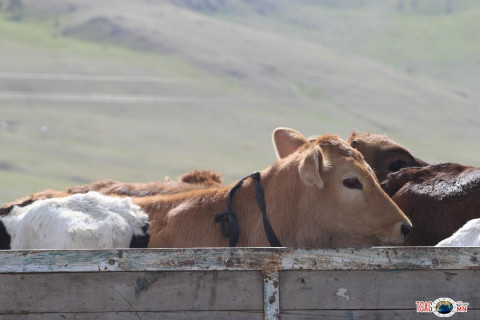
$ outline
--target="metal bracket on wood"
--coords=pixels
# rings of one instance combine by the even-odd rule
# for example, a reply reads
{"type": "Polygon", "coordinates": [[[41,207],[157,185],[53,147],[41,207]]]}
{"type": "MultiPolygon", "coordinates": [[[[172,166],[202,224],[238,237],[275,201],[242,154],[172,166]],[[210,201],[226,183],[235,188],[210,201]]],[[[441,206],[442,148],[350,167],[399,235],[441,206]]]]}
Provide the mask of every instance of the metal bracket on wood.
{"type": "Polygon", "coordinates": [[[275,271],[264,272],[264,320],[278,320],[280,316],[279,293],[279,274],[278,270],[273,270],[275,271]]]}

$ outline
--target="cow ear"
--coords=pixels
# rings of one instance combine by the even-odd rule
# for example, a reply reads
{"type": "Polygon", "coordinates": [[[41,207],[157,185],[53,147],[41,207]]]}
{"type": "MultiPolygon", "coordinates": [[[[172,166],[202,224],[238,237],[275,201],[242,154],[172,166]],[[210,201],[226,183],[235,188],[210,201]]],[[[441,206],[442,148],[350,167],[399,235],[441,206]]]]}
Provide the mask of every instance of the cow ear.
{"type": "Polygon", "coordinates": [[[278,128],[273,131],[272,139],[277,157],[278,159],[282,159],[295,152],[299,147],[308,142],[308,139],[304,137],[301,133],[293,129],[287,128],[278,128]]]}
{"type": "Polygon", "coordinates": [[[346,142],[347,142],[350,146],[355,139],[356,141],[356,137],[358,133],[356,131],[352,131],[349,137],[346,142]]]}
{"type": "Polygon", "coordinates": [[[316,185],[320,188],[322,188],[324,184],[320,172],[322,165],[323,167],[324,159],[320,147],[316,146],[310,151],[301,163],[299,167],[299,171],[300,177],[305,184],[305,185],[310,186],[316,185]]]}

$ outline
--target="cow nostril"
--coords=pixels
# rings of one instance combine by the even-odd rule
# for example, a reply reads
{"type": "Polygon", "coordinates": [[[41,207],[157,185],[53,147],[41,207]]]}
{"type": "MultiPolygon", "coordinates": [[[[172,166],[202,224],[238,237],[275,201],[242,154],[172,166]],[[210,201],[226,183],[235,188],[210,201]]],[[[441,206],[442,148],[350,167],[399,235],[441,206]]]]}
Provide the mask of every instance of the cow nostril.
{"type": "Polygon", "coordinates": [[[401,229],[401,233],[404,238],[405,238],[411,233],[412,229],[412,227],[407,224],[402,224],[401,229]]]}

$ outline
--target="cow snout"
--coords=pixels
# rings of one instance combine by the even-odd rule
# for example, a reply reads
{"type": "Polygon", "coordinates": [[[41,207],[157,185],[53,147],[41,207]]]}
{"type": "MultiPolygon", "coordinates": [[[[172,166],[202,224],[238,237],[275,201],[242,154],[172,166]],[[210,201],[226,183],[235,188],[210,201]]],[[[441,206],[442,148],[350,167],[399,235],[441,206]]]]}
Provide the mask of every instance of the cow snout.
{"type": "Polygon", "coordinates": [[[404,238],[405,238],[411,233],[412,229],[412,227],[410,225],[406,224],[402,224],[401,227],[401,233],[403,237],[404,238]]]}

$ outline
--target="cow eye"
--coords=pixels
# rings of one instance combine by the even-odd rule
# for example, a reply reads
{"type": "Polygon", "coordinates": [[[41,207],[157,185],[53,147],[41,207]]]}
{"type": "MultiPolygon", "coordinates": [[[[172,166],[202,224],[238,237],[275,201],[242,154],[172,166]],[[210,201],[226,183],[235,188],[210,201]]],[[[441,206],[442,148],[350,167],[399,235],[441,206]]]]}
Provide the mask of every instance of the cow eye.
{"type": "Polygon", "coordinates": [[[393,172],[399,171],[401,169],[407,167],[407,163],[405,161],[401,160],[397,160],[389,164],[388,170],[392,171],[393,172]]]}
{"type": "Polygon", "coordinates": [[[356,177],[352,177],[354,178],[348,178],[344,180],[343,181],[343,185],[348,188],[351,189],[355,189],[362,190],[363,188],[363,186],[359,179],[356,177]]]}

